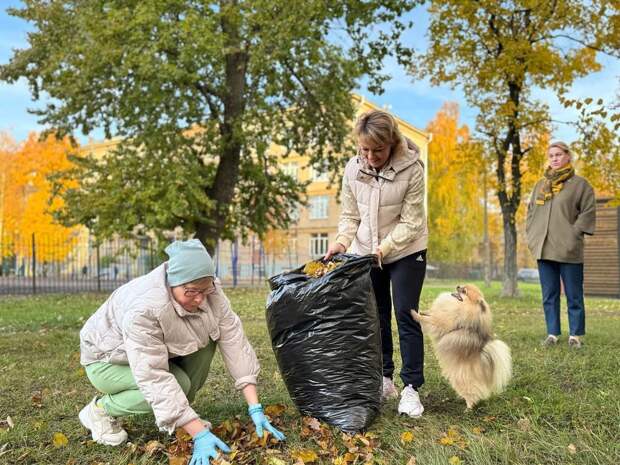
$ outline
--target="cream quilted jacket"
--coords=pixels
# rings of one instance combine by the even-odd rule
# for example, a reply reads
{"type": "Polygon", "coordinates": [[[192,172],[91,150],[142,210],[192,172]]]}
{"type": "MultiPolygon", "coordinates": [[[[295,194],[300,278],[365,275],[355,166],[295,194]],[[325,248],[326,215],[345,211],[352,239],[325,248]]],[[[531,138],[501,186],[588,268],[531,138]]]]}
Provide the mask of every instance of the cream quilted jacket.
{"type": "Polygon", "coordinates": [[[259,371],[258,360],[244,333],[240,319],[232,310],[218,280],[216,280],[216,292],[207,296],[196,312],[188,312],[174,300],[166,281],[166,262],[148,274],[135,279],[117,289],[87,321],[80,332],[81,364],[86,365],[99,361],[129,365],[140,390],[152,408],[159,428],[171,432],[190,421],[199,417],[191,407],[182,389],[170,371],[168,362],[170,358],[191,354],[211,343],[216,343],[226,367],[233,378],[237,389],[241,389],[249,384],[256,384],[259,371]]]}
{"type": "Polygon", "coordinates": [[[383,263],[391,263],[427,247],[428,234],[424,202],[424,166],[419,157],[419,148],[406,138],[400,145],[401,149],[392,155],[384,167],[378,173],[368,166],[364,158],[360,156],[353,157],[346,165],[342,183],[341,198],[341,213],[336,241],[344,245],[347,250],[353,253],[362,255],[372,253],[379,247],[383,255],[383,263]]]}

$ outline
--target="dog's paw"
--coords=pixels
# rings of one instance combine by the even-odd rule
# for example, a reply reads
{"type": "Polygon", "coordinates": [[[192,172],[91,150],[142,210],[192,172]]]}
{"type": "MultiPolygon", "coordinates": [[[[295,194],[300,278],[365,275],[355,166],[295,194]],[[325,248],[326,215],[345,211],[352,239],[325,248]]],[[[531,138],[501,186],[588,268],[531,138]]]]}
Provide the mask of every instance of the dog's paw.
{"type": "Polygon", "coordinates": [[[412,316],[412,317],[415,321],[420,322],[420,314],[417,314],[419,313],[412,309],[411,308],[410,312],[412,316]]]}

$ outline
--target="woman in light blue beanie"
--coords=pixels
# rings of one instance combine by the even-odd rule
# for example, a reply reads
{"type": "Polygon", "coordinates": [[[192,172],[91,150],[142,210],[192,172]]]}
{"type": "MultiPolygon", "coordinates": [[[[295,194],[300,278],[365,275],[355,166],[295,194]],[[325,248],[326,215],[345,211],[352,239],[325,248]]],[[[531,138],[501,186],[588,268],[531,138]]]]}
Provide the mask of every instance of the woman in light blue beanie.
{"type": "Polygon", "coordinates": [[[210,431],[210,423],[200,418],[190,405],[206,380],[215,350],[218,346],[225,365],[248,404],[248,412],[260,438],[266,429],[277,440],[285,439],[284,435],[269,423],[259,402],[256,386],[259,369],[258,360],[243,331],[240,319],[233,311],[215,275],[214,262],[198,238],[185,241],[175,241],[166,248],[169,260],[148,274],[135,279],[117,289],[87,321],[80,332],[81,362],[91,383],[103,395],[97,396],[78,413],[81,423],[90,430],[94,441],[109,445],[119,445],[127,439],[127,434],[116,419],[131,414],[153,413],[159,428],[172,434],[179,426],[195,438],[192,463],[206,464],[221,451],[229,453],[229,448],[210,431]]]}

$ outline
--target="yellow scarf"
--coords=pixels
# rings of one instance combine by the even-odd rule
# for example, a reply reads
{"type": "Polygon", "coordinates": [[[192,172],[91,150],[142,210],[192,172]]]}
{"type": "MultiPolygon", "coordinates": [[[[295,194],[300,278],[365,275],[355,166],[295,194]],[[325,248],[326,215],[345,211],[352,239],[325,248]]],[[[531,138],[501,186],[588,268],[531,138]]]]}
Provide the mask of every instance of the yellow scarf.
{"type": "Polygon", "coordinates": [[[548,166],[544,174],[544,182],[542,187],[537,196],[536,201],[536,205],[544,205],[545,201],[552,199],[554,195],[557,195],[562,189],[565,182],[575,174],[575,170],[570,163],[561,169],[555,170],[548,166]]]}

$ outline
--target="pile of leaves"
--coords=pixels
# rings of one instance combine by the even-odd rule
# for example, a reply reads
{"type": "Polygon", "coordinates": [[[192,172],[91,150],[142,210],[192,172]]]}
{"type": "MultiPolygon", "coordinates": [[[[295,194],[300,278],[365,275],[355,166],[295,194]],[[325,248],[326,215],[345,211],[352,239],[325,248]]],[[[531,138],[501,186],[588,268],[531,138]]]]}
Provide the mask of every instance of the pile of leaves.
{"type": "Polygon", "coordinates": [[[339,267],[343,262],[341,261],[330,261],[326,263],[320,260],[316,260],[307,263],[302,270],[304,274],[310,277],[314,278],[318,278],[339,267]]]}

